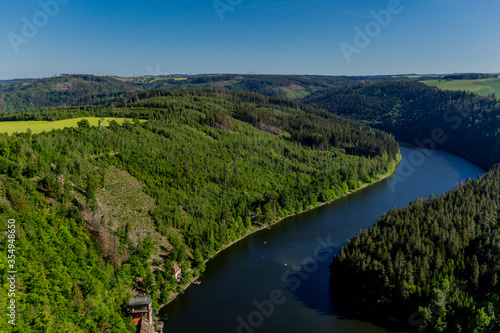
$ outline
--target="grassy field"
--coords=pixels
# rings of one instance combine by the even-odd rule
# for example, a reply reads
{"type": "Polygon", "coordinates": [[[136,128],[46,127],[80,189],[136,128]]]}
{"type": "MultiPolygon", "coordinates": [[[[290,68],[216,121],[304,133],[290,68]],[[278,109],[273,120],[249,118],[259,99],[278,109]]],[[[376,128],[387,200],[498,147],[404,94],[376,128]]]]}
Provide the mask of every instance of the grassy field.
{"type": "MultiPolygon", "coordinates": [[[[11,134],[16,133],[21,133],[26,132],[29,128],[35,134],[37,133],[48,132],[55,129],[61,129],[69,127],[76,127],[78,122],[83,119],[87,119],[91,126],[98,126],[101,118],[97,117],[86,117],[84,118],[80,118],[70,119],[58,121],[14,121],[0,122],[0,133],[6,133],[11,134]]],[[[121,124],[128,118],[103,118],[104,120],[102,124],[104,126],[109,126],[109,121],[114,120],[121,124]]],[[[127,120],[132,121],[132,118],[127,120]]]]}
{"type": "Polygon", "coordinates": [[[463,90],[473,92],[484,96],[490,94],[494,94],[498,97],[500,97],[500,78],[496,78],[492,79],[466,80],[437,80],[421,81],[430,86],[434,86],[444,90],[463,90]]]}

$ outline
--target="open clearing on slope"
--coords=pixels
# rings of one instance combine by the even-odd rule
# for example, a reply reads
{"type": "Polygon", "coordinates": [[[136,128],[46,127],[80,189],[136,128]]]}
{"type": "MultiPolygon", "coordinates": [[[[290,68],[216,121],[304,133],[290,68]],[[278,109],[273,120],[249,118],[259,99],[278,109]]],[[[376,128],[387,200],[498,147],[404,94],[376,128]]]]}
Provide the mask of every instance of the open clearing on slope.
{"type": "Polygon", "coordinates": [[[500,78],[495,78],[491,79],[465,80],[437,80],[421,81],[430,86],[438,87],[439,89],[446,90],[463,90],[473,92],[485,96],[489,94],[494,94],[498,97],[500,97],[500,78]]]}
{"type": "MultiPolygon", "coordinates": [[[[7,133],[10,135],[14,133],[21,133],[26,132],[29,128],[33,134],[71,127],[76,127],[78,122],[83,119],[87,119],[91,126],[99,126],[99,120],[102,120],[101,126],[109,126],[110,121],[114,120],[120,124],[124,124],[125,120],[132,121],[132,119],[126,118],[114,118],[108,117],[104,118],[94,117],[85,117],[81,118],[69,119],[58,121],[12,121],[0,122],[0,133],[7,133]]],[[[140,121],[144,123],[144,120],[140,121]]]]}

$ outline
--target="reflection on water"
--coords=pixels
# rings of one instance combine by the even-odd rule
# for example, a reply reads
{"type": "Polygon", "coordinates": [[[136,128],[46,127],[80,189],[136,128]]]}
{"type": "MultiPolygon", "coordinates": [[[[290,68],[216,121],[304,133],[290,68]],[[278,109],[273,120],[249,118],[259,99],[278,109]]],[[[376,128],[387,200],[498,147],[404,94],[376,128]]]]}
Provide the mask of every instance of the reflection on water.
{"type": "Polygon", "coordinates": [[[396,331],[384,321],[377,318],[361,319],[357,308],[331,299],[329,289],[329,265],[333,256],[348,239],[353,237],[361,230],[376,224],[377,218],[393,207],[402,207],[420,197],[427,197],[433,194],[438,195],[454,187],[462,180],[475,177],[484,172],[481,168],[461,158],[442,151],[430,152],[405,145],[401,147],[403,158],[401,165],[392,177],[317,209],[287,219],[274,226],[270,230],[266,229],[250,236],[224,251],[208,264],[200,286],[193,286],[162,310],[168,317],[165,324],[165,332],[237,332],[241,333],[274,332],[339,332],[374,333],[396,331]]]}

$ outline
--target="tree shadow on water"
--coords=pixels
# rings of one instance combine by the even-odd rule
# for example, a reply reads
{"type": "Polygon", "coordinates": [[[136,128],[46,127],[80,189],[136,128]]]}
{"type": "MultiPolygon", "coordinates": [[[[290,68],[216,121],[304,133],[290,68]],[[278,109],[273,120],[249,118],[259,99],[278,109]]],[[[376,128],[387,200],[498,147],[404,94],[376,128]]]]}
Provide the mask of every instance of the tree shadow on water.
{"type": "MultiPolygon", "coordinates": [[[[288,285],[287,289],[294,298],[302,303],[304,307],[315,310],[325,316],[332,316],[336,317],[340,320],[352,320],[371,323],[389,332],[408,332],[408,326],[397,322],[387,314],[378,313],[367,306],[362,300],[356,299],[348,295],[333,285],[330,281],[331,273],[329,269],[329,265],[332,259],[331,256],[325,260],[320,255],[313,258],[308,258],[300,267],[296,266],[290,267],[287,276],[287,281],[288,285]]],[[[338,253],[337,249],[334,253],[338,253]]]]}

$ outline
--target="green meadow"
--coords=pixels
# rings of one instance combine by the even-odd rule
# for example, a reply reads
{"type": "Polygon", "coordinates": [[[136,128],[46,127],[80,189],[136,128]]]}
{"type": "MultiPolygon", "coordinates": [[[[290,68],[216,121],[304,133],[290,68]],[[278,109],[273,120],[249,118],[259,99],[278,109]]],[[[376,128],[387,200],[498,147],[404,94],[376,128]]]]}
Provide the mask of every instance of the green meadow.
{"type": "Polygon", "coordinates": [[[0,122],[0,133],[7,133],[9,134],[26,132],[29,128],[34,134],[71,127],[76,127],[78,122],[84,119],[88,120],[91,126],[99,126],[99,122],[101,119],[101,126],[109,126],[110,121],[114,120],[120,124],[123,124],[125,120],[133,121],[132,119],[124,118],[113,118],[109,117],[105,118],[93,117],[86,117],[82,118],[69,119],[58,121],[12,121],[0,122]]]}
{"type": "Polygon", "coordinates": [[[495,78],[491,79],[465,80],[437,80],[421,81],[430,86],[438,87],[443,90],[463,90],[473,92],[485,96],[489,94],[494,94],[498,97],[500,97],[500,78],[495,78]]]}

